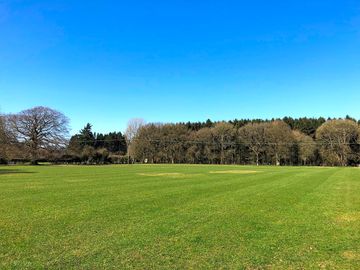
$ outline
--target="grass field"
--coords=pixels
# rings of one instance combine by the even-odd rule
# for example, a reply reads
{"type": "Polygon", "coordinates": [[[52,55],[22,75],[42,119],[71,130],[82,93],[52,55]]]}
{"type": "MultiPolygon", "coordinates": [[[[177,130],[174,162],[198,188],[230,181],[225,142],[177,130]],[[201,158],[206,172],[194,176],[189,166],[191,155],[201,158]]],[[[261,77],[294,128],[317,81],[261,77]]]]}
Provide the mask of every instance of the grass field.
{"type": "Polygon", "coordinates": [[[143,165],[122,166],[50,166],[28,167],[0,167],[0,269],[105,269],[215,269],[360,269],[360,168],[245,167],[235,166],[143,165]]]}

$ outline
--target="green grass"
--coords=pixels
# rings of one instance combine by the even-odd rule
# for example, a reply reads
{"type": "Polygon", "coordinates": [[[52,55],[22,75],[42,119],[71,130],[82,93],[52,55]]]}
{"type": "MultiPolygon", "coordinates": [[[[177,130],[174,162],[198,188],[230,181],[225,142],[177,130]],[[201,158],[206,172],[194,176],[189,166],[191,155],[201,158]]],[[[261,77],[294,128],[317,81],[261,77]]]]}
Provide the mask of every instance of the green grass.
{"type": "Polygon", "coordinates": [[[360,168],[243,167],[235,166],[145,165],[121,166],[76,166],[0,167],[0,269],[150,269],[336,269],[360,269],[360,168]]]}

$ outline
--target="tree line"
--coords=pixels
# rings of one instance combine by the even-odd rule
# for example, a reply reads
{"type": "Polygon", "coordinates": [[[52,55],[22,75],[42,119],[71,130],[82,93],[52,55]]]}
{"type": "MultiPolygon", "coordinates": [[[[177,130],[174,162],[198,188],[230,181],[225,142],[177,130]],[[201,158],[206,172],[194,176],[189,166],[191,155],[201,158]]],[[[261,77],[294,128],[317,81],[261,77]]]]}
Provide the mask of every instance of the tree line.
{"type": "Polygon", "coordinates": [[[135,160],[150,163],[182,163],[205,164],[245,164],[268,165],[318,165],[341,166],[352,166],[360,164],[360,133],[359,122],[348,116],[342,119],[308,118],[295,119],[288,117],[281,119],[263,120],[259,119],[253,120],[237,120],[226,122],[213,122],[209,120],[203,123],[151,124],[144,125],[139,129],[130,149],[135,160]]]}
{"type": "Polygon", "coordinates": [[[142,119],[131,119],[125,132],[112,132],[104,134],[94,132],[89,123],[75,135],[69,137],[69,121],[67,117],[58,111],[45,107],[35,107],[16,114],[4,115],[0,116],[0,162],[4,163],[8,162],[29,161],[34,164],[40,161],[47,161],[59,163],[92,164],[123,163],[181,163],[204,164],[243,164],[266,165],[309,165],[354,166],[360,164],[360,134],[359,121],[348,116],[342,119],[308,118],[296,118],[286,117],[282,119],[237,119],[229,121],[215,122],[208,120],[204,122],[171,123],[167,124],[157,123],[146,124],[142,119]]]}

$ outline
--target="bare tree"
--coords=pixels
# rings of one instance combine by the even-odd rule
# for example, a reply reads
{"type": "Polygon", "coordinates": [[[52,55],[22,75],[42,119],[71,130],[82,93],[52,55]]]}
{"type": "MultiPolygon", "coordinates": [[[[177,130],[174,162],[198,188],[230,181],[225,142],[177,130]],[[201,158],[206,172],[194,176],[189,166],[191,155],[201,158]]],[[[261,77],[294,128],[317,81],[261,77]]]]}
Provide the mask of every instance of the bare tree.
{"type": "Polygon", "coordinates": [[[6,149],[7,143],[7,135],[5,129],[5,123],[4,118],[1,114],[0,117],[0,163],[3,162],[5,162],[7,157],[7,153],[6,149]]]}
{"type": "Polygon", "coordinates": [[[125,132],[125,136],[128,146],[128,163],[130,163],[130,159],[133,154],[132,144],[138,133],[141,127],[142,127],[146,124],[144,120],[145,119],[139,118],[132,118],[134,119],[130,119],[127,124],[127,128],[125,132]]]}
{"type": "Polygon", "coordinates": [[[48,107],[42,107],[40,106],[25,110],[17,114],[8,115],[8,125],[11,132],[18,141],[27,145],[30,151],[31,161],[36,165],[40,149],[52,149],[66,146],[68,131],[69,133],[68,125],[69,121],[67,117],[61,113],[48,107]]]}
{"type": "Polygon", "coordinates": [[[209,163],[207,164],[213,163],[217,159],[216,150],[216,145],[212,128],[206,127],[194,132],[193,137],[191,140],[193,141],[191,149],[190,148],[188,155],[192,158],[190,159],[196,160],[196,163],[209,163]]]}
{"type": "Polygon", "coordinates": [[[354,146],[357,146],[360,136],[359,127],[357,123],[353,121],[349,120],[332,120],[325,123],[317,130],[316,134],[316,138],[319,145],[321,155],[327,164],[332,165],[337,165],[346,166],[350,158],[355,155],[354,146]]]}
{"type": "Polygon", "coordinates": [[[155,163],[157,160],[159,150],[156,142],[160,140],[160,136],[159,134],[160,130],[159,126],[153,124],[149,124],[140,128],[136,137],[132,143],[132,153],[135,158],[143,162],[146,160],[151,163],[155,163]]]}
{"type": "Polygon", "coordinates": [[[160,147],[162,150],[163,155],[164,153],[164,158],[169,162],[173,164],[176,163],[180,163],[184,161],[186,155],[187,141],[189,137],[189,133],[186,127],[182,125],[176,124],[166,124],[161,127],[161,133],[163,140],[160,147]]]}
{"type": "Polygon", "coordinates": [[[229,123],[223,122],[218,122],[212,130],[214,138],[219,145],[220,159],[220,164],[225,164],[227,160],[231,160],[233,163],[235,151],[234,144],[235,140],[234,140],[236,129],[235,131],[234,126],[229,123]]]}
{"type": "Polygon", "coordinates": [[[303,133],[299,131],[295,130],[294,132],[293,130],[293,136],[297,144],[298,148],[298,156],[301,161],[302,165],[307,165],[308,161],[314,158],[316,149],[316,143],[312,137],[308,136],[303,133]]]}
{"type": "Polygon", "coordinates": [[[266,152],[273,160],[275,165],[280,166],[281,162],[290,158],[291,153],[291,149],[295,143],[290,126],[282,121],[273,121],[267,125],[267,127],[265,131],[267,144],[267,148],[266,152]]]}
{"type": "Polygon", "coordinates": [[[256,165],[258,166],[260,162],[260,158],[261,154],[265,151],[266,137],[265,131],[268,124],[264,123],[250,123],[239,129],[239,133],[240,141],[244,143],[253,154],[255,158],[256,165]]]}

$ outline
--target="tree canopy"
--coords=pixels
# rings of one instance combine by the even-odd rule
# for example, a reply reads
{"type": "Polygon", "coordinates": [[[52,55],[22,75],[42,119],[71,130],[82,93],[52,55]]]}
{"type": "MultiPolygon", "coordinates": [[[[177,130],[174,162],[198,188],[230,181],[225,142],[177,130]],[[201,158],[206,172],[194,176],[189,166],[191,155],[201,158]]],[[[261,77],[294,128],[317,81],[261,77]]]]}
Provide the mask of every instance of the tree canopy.
{"type": "Polygon", "coordinates": [[[17,114],[8,115],[7,118],[8,126],[10,134],[17,140],[25,144],[29,149],[32,163],[36,163],[38,159],[40,149],[54,149],[65,146],[69,130],[68,126],[69,122],[68,118],[60,112],[47,107],[40,107],[42,106],[24,110],[17,114]]]}

